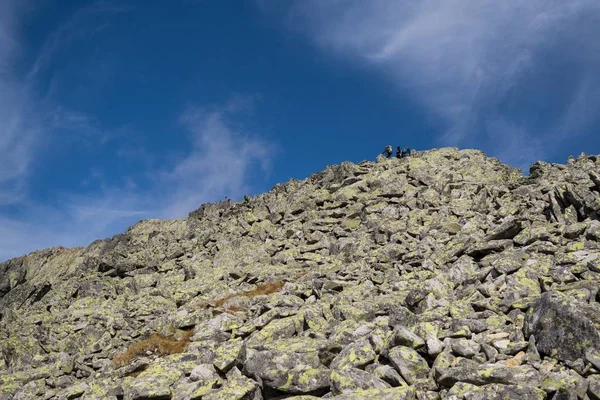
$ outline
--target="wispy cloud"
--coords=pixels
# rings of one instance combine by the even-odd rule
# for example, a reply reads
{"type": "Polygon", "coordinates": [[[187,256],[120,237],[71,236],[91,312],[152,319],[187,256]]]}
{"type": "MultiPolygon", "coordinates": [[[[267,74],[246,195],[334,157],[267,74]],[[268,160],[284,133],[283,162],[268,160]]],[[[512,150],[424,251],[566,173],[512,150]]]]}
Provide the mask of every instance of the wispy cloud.
{"type": "Polygon", "coordinates": [[[32,168],[33,162],[58,129],[90,130],[94,126],[87,116],[62,107],[49,98],[43,100],[37,97],[34,86],[36,82],[35,78],[48,62],[58,42],[43,47],[40,56],[29,74],[23,74],[21,60],[23,51],[17,33],[28,2],[7,0],[0,2],[0,260],[52,245],[71,245],[80,244],[91,234],[102,232],[107,228],[105,215],[101,215],[96,219],[75,201],[63,203],[61,208],[33,201],[30,197],[29,182],[35,172],[32,168]]]}
{"type": "MultiPolygon", "coordinates": [[[[273,154],[273,147],[248,130],[245,118],[253,101],[250,97],[236,97],[226,104],[211,108],[190,106],[173,120],[173,131],[183,131],[189,143],[188,150],[159,163],[144,162],[144,172],[131,171],[116,179],[105,181],[101,169],[90,172],[90,178],[80,191],[55,193],[56,199],[36,200],[28,186],[39,168],[45,167],[34,163],[49,144],[58,148],[77,142],[77,146],[100,145],[113,137],[94,116],[66,107],[55,98],[51,87],[41,96],[35,86],[41,81],[53,81],[52,67],[73,42],[94,34],[107,25],[102,18],[89,22],[98,15],[112,14],[124,10],[101,1],[81,10],[49,36],[29,70],[19,64],[21,51],[18,35],[24,2],[0,1],[0,261],[45,247],[84,245],[94,240],[121,232],[130,225],[144,218],[181,218],[204,202],[222,199],[226,196],[234,199],[253,189],[248,182],[249,175],[257,171],[268,172],[273,154]]],[[[143,149],[139,147],[135,153],[129,152],[126,157],[147,156],[143,149]]]]}
{"type": "Polygon", "coordinates": [[[178,123],[186,132],[190,144],[189,151],[159,168],[146,170],[150,185],[141,185],[132,178],[125,176],[122,184],[99,184],[100,189],[87,194],[62,193],[58,207],[34,202],[24,202],[21,217],[0,216],[0,260],[41,248],[60,245],[65,246],[84,245],[96,239],[106,237],[122,231],[128,226],[142,219],[151,218],[182,218],[205,202],[228,198],[238,199],[245,193],[253,190],[253,186],[249,184],[251,174],[258,172],[268,175],[276,150],[275,146],[248,132],[244,121],[245,108],[238,98],[225,105],[208,109],[192,106],[182,113],[178,123]]]}
{"type": "MultiPolygon", "coordinates": [[[[600,106],[600,43],[596,39],[600,34],[600,3],[595,0],[540,0],[518,1],[474,0],[430,0],[408,1],[384,0],[371,1],[353,0],[328,1],[310,0],[287,2],[287,7],[274,0],[260,0],[259,4],[268,12],[282,13],[287,26],[308,35],[321,48],[352,62],[361,62],[372,66],[397,84],[398,88],[428,109],[432,114],[447,124],[447,130],[439,136],[440,144],[465,145],[482,147],[495,151],[498,140],[512,146],[545,138],[530,149],[527,162],[550,153],[557,140],[582,132],[598,121],[600,106]]],[[[521,154],[522,148],[501,149],[508,155],[507,161],[518,162],[511,154],[521,154]]]]}
{"type": "Polygon", "coordinates": [[[107,140],[108,134],[100,129],[93,117],[61,105],[48,93],[43,99],[37,95],[36,86],[38,82],[38,75],[47,69],[59,50],[77,38],[89,35],[89,31],[100,25],[83,23],[89,18],[105,13],[112,13],[123,10],[101,2],[96,3],[83,9],[52,33],[42,46],[39,55],[27,73],[19,72],[27,67],[21,64],[23,51],[18,36],[23,15],[30,5],[28,1],[19,1],[7,0],[0,3],[0,206],[24,201],[27,195],[28,179],[31,174],[32,163],[39,151],[52,142],[57,132],[77,132],[76,140],[99,143],[107,140]]]}
{"type": "MultiPolygon", "coordinates": [[[[137,182],[133,177],[126,177],[122,185],[103,185],[102,193],[91,196],[69,195],[66,202],[70,208],[70,214],[78,218],[96,215],[98,220],[112,221],[125,227],[122,218],[160,218],[165,219],[182,218],[205,202],[221,200],[226,197],[235,200],[254,190],[254,186],[250,183],[254,174],[268,175],[277,152],[277,146],[262,139],[256,134],[250,132],[244,122],[249,111],[250,98],[241,96],[234,98],[223,105],[209,108],[189,106],[181,115],[176,123],[185,131],[189,145],[189,151],[171,158],[160,166],[144,164],[144,160],[139,160],[146,167],[144,182],[137,182]]],[[[148,153],[141,148],[139,152],[127,152],[128,157],[146,157],[148,153]]]]}
{"type": "Polygon", "coordinates": [[[15,37],[16,23],[21,10],[14,1],[5,1],[0,6],[0,206],[18,201],[24,195],[25,185],[24,178],[28,171],[39,131],[27,83],[19,79],[15,73],[17,67],[16,60],[20,50],[18,43],[15,37]]]}
{"type": "Polygon", "coordinates": [[[58,58],[55,56],[63,50],[68,48],[76,41],[84,39],[88,40],[92,36],[103,31],[111,23],[106,20],[106,16],[110,16],[122,12],[130,11],[131,7],[120,6],[101,0],[93,3],[80,9],[63,24],[51,33],[45,40],[39,53],[28,74],[28,79],[33,80],[42,72],[48,68],[58,58]]]}
{"type": "Polygon", "coordinates": [[[19,85],[6,80],[0,82],[0,205],[12,203],[18,200],[23,196],[25,188],[24,178],[28,170],[36,144],[36,140],[39,130],[34,118],[30,117],[31,113],[26,95],[19,91],[19,85]]]}
{"type": "Polygon", "coordinates": [[[254,168],[259,167],[265,172],[269,170],[275,148],[270,144],[237,129],[229,119],[239,111],[238,106],[231,103],[223,109],[209,111],[194,107],[189,108],[182,116],[180,121],[191,134],[192,144],[192,152],[175,164],[172,169],[162,174],[163,185],[173,185],[175,189],[172,198],[162,214],[167,218],[180,217],[209,199],[222,198],[226,195],[230,198],[238,198],[251,189],[248,173],[254,168]]]}

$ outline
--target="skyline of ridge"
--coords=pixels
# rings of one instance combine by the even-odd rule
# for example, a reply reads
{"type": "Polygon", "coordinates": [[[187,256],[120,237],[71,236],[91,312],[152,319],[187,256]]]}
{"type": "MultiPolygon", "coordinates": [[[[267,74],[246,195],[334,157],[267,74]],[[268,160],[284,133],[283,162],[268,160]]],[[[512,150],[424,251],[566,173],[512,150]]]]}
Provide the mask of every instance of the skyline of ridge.
{"type": "Polygon", "coordinates": [[[409,2],[352,0],[339,2],[258,0],[231,7],[220,3],[182,0],[171,3],[109,0],[52,2],[7,0],[0,4],[0,260],[53,246],[77,246],[118,233],[142,218],[182,218],[203,203],[263,192],[278,182],[304,178],[328,165],[346,161],[374,160],[387,144],[427,149],[449,146],[479,149],[525,171],[534,161],[565,162],[569,155],[600,153],[600,45],[594,38],[600,36],[600,3],[590,0],[533,0],[525,4],[503,4],[490,0],[473,3],[467,0],[409,2]]]}
{"type": "MultiPolygon", "coordinates": [[[[411,156],[398,159],[393,155],[389,158],[380,153],[376,159],[370,160],[363,160],[355,163],[351,161],[342,161],[341,163],[328,165],[321,170],[315,171],[303,178],[292,178],[286,181],[277,182],[271,187],[260,193],[257,193],[249,199],[251,202],[268,195],[274,192],[278,192],[282,186],[302,182],[309,182],[314,179],[322,176],[333,170],[344,170],[344,165],[348,164],[356,166],[373,166],[381,162],[386,163],[390,163],[395,168],[394,163],[410,163],[411,159],[420,158],[427,158],[433,153],[438,153],[443,154],[456,151],[463,152],[471,152],[482,154],[486,160],[493,164],[499,163],[500,166],[512,169],[512,173],[516,172],[526,179],[530,177],[530,171],[524,171],[520,169],[503,162],[495,157],[491,157],[481,150],[472,148],[441,147],[443,148],[423,149],[425,150],[414,149],[411,156]]],[[[234,199],[226,197],[223,199],[217,199],[213,201],[209,201],[199,204],[188,212],[185,216],[171,220],[184,220],[190,218],[194,219],[194,214],[201,213],[204,207],[216,206],[218,208],[222,205],[227,203],[231,206],[237,207],[245,203],[245,199],[241,198],[234,199]]],[[[154,218],[151,216],[135,221],[121,231],[106,237],[98,237],[87,243],[77,246],[68,246],[60,245],[50,247],[52,248],[85,248],[96,242],[110,240],[116,236],[124,234],[131,228],[146,221],[153,220],[163,220],[168,221],[169,219],[154,218]]],[[[26,254],[20,254],[14,257],[7,259],[0,258],[0,263],[10,259],[49,249],[50,248],[40,248],[26,254]]],[[[597,155],[582,153],[574,158],[576,160],[587,157],[596,157],[600,158],[600,154],[597,155]]],[[[544,160],[539,160],[530,166],[540,168],[539,163],[546,163],[544,160]]],[[[563,163],[547,163],[551,166],[567,164],[568,160],[563,163]]]]}

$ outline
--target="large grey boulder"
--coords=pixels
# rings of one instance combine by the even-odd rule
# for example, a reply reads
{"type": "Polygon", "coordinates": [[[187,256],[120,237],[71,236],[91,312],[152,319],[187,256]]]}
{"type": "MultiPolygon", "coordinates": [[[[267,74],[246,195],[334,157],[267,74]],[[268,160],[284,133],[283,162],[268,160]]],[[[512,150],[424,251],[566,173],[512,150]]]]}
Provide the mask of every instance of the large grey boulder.
{"type": "Polygon", "coordinates": [[[318,351],[318,346],[309,341],[305,343],[295,351],[282,340],[280,350],[257,350],[249,349],[244,364],[245,373],[263,382],[265,386],[287,393],[311,393],[330,386],[330,371],[321,364],[318,351]]]}
{"type": "Polygon", "coordinates": [[[546,393],[539,389],[523,385],[514,385],[492,384],[480,386],[464,383],[459,383],[452,388],[445,397],[449,400],[538,400],[542,400],[546,398],[546,393]]]}
{"type": "Polygon", "coordinates": [[[536,346],[540,354],[572,362],[585,357],[587,353],[596,354],[600,351],[600,336],[593,323],[583,311],[577,300],[554,292],[545,292],[528,311],[523,330],[526,337],[535,336],[536,346]]]}

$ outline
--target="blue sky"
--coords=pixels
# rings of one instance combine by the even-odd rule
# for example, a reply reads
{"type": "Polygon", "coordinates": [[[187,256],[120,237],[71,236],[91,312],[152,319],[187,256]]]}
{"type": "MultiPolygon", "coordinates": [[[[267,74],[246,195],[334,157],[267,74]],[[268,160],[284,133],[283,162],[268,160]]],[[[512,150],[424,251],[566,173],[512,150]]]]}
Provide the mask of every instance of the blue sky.
{"type": "Polygon", "coordinates": [[[105,0],[99,1],[1,0],[0,5],[0,260],[45,247],[84,245],[98,238],[108,237],[145,218],[181,218],[204,202],[263,192],[279,182],[304,178],[330,164],[375,158],[387,143],[420,149],[447,146],[478,148],[524,170],[537,159],[564,162],[570,154],[600,153],[600,3],[596,0],[539,0],[504,2],[493,0],[343,0],[165,1],[105,0]]]}

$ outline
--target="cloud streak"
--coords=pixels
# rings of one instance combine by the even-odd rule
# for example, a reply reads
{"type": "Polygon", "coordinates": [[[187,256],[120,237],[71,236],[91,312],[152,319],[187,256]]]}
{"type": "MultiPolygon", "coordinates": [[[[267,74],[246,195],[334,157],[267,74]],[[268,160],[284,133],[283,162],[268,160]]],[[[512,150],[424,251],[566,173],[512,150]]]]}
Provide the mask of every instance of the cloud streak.
{"type": "Polygon", "coordinates": [[[63,106],[52,94],[52,89],[42,97],[36,96],[36,85],[45,80],[52,81],[52,66],[75,40],[81,40],[101,29],[106,23],[87,23],[96,16],[124,11],[101,1],[76,13],[73,17],[48,36],[30,70],[19,65],[21,50],[18,35],[24,3],[9,0],[0,2],[0,261],[38,249],[55,246],[77,246],[124,231],[129,225],[146,218],[181,218],[204,202],[218,200],[226,196],[236,199],[252,189],[248,183],[248,175],[257,171],[268,172],[273,152],[272,146],[246,130],[244,119],[250,99],[239,97],[222,106],[209,109],[192,105],[175,118],[172,135],[183,130],[189,144],[187,151],[159,166],[149,163],[144,164],[144,173],[134,171],[108,183],[101,180],[102,172],[96,172],[85,187],[87,192],[54,193],[56,199],[35,200],[29,185],[39,165],[34,163],[46,145],[72,148],[73,140],[79,146],[97,146],[109,139],[116,141],[95,117],[63,106]]]}
{"type": "Polygon", "coordinates": [[[398,87],[446,125],[446,129],[439,137],[440,144],[484,147],[510,162],[519,162],[525,149],[516,147],[526,142],[527,163],[557,150],[549,144],[585,131],[598,122],[600,104],[600,44],[595,38],[600,36],[600,3],[594,0],[534,0],[528,1],[462,0],[376,1],[344,0],[324,2],[317,0],[294,1],[288,8],[269,0],[263,0],[258,3],[268,12],[280,13],[289,27],[307,35],[324,51],[340,56],[352,63],[357,62],[368,64],[396,83],[398,87]],[[498,151],[497,142],[502,142],[510,147],[498,151]],[[522,115],[525,108],[530,115],[522,115]]]}
{"type": "Polygon", "coordinates": [[[98,1],[80,9],[66,22],[48,36],[29,72],[28,79],[33,80],[56,60],[56,55],[73,44],[73,42],[84,39],[89,39],[89,37],[104,30],[109,24],[104,17],[131,10],[129,7],[117,6],[111,4],[103,1],[98,1]]]}
{"type": "Polygon", "coordinates": [[[63,193],[60,197],[60,206],[51,206],[34,202],[26,202],[22,205],[24,217],[18,218],[0,214],[0,261],[37,249],[55,246],[77,246],[121,232],[130,225],[147,218],[161,218],[165,219],[182,218],[205,202],[228,198],[237,199],[253,189],[249,182],[249,176],[257,171],[267,175],[277,149],[273,145],[247,132],[243,123],[237,123],[237,119],[245,114],[245,109],[239,105],[239,98],[223,106],[211,109],[191,106],[181,116],[178,123],[185,130],[190,144],[189,151],[160,168],[150,169],[145,173],[151,183],[147,186],[138,183],[132,178],[124,177],[124,184],[102,185],[101,190],[86,194],[63,193]]]}
{"type": "Polygon", "coordinates": [[[39,133],[39,128],[34,114],[27,84],[18,78],[14,72],[17,67],[16,62],[20,49],[15,37],[16,22],[21,10],[13,1],[5,1],[0,6],[0,206],[16,202],[23,197],[25,189],[25,180],[39,133]]]}
{"type": "Polygon", "coordinates": [[[268,173],[275,149],[272,145],[237,130],[228,119],[239,111],[235,101],[221,110],[208,111],[193,107],[188,109],[180,118],[180,122],[190,132],[192,140],[192,152],[181,160],[169,171],[162,174],[163,185],[173,186],[173,199],[165,208],[163,214],[165,218],[181,217],[209,199],[217,199],[225,197],[238,198],[251,189],[248,179],[248,172],[257,167],[268,173]]]}
{"type": "Polygon", "coordinates": [[[0,3],[0,207],[25,201],[28,190],[28,179],[31,174],[32,162],[38,153],[44,146],[52,142],[52,138],[59,130],[73,132],[96,141],[106,140],[106,133],[100,130],[92,117],[85,114],[62,106],[49,96],[43,99],[37,96],[35,87],[38,82],[38,75],[46,69],[59,49],[78,37],[88,34],[89,27],[82,29],[84,19],[100,13],[115,12],[122,10],[99,3],[83,9],[51,35],[41,48],[39,55],[28,73],[23,74],[18,72],[27,68],[20,63],[23,50],[20,45],[17,34],[23,14],[27,10],[28,2],[7,0],[0,3]]]}

